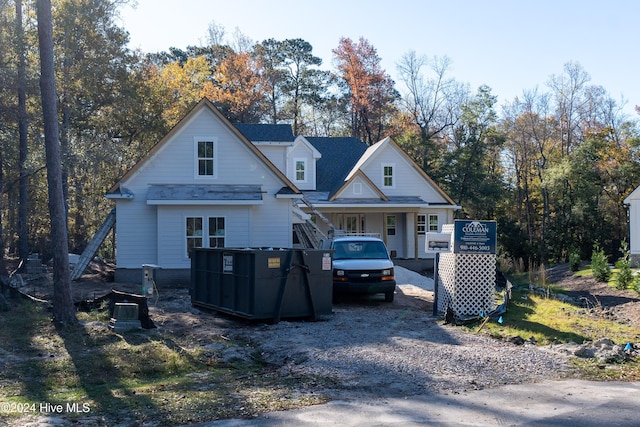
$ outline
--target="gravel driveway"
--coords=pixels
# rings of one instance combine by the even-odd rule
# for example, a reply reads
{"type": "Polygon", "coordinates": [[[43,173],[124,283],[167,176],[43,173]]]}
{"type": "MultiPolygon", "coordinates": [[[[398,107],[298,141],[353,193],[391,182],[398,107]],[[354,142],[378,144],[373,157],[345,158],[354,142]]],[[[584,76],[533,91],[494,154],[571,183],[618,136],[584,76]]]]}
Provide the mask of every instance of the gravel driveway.
{"type": "Polygon", "coordinates": [[[529,344],[517,345],[464,331],[459,327],[447,325],[432,316],[432,294],[427,283],[398,285],[394,303],[385,303],[382,296],[341,301],[333,305],[333,313],[316,322],[282,321],[273,325],[255,325],[234,329],[233,334],[238,338],[251,341],[261,348],[263,357],[275,366],[278,375],[295,378],[305,375],[315,375],[330,379],[328,389],[318,390],[332,399],[375,396],[390,397],[405,396],[428,392],[452,392],[560,378],[568,372],[567,357],[529,344]]]}

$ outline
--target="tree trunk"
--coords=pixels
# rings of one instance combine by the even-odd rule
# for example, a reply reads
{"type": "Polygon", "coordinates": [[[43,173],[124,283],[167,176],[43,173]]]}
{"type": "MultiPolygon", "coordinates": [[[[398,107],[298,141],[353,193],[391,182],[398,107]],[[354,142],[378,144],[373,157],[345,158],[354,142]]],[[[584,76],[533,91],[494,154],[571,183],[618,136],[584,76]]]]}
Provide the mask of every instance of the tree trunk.
{"type": "MultiPolygon", "coordinates": [[[[2,212],[4,211],[3,200],[4,199],[0,198],[0,280],[4,280],[5,277],[8,277],[6,265],[4,257],[5,242],[3,236],[4,231],[2,225],[2,212]]],[[[3,162],[3,158],[2,151],[0,148],[0,188],[4,188],[4,183],[3,162]]],[[[4,301],[0,300],[0,305],[4,301]]],[[[0,297],[2,297],[1,293],[0,297]]]]}
{"type": "Polygon", "coordinates": [[[18,209],[18,255],[25,265],[29,254],[28,231],[27,221],[28,215],[28,188],[29,180],[26,167],[28,152],[28,139],[27,132],[28,126],[27,119],[26,96],[26,75],[24,33],[22,22],[22,0],[16,0],[16,26],[17,42],[16,46],[18,59],[18,120],[19,142],[19,186],[18,209]]]}
{"type": "Polygon", "coordinates": [[[75,310],[71,296],[66,218],[62,185],[62,174],[60,148],[53,50],[53,27],[50,0],[37,0],[37,13],[39,46],[41,70],[40,84],[44,122],[44,130],[46,154],[47,175],[53,259],[53,284],[54,288],[53,305],[54,320],[61,324],[76,323],[75,310]]]}

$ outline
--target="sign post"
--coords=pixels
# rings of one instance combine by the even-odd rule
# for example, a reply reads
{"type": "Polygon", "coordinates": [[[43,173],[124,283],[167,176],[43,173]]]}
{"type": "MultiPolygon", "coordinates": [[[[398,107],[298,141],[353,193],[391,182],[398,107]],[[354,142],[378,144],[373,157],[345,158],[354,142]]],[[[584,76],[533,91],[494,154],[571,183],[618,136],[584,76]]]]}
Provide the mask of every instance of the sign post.
{"type": "Polygon", "coordinates": [[[433,316],[438,316],[438,280],[439,282],[438,271],[439,258],[441,252],[450,252],[451,233],[448,233],[426,232],[425,251],[435,253],[434,264],[434,289],[433,316]]]}
{"type": "Polygon", "coordinates": [[[434,317],[450,308],[456,317],[463,318],[487,311],[493,302],[493,289],[495,285],[495,257],[497,244],[496,221],[466,220],[455,220],[453,224],[443,224],[441,233],[426,233],[425,246],[425,251],[434,254],[434,317]]]}

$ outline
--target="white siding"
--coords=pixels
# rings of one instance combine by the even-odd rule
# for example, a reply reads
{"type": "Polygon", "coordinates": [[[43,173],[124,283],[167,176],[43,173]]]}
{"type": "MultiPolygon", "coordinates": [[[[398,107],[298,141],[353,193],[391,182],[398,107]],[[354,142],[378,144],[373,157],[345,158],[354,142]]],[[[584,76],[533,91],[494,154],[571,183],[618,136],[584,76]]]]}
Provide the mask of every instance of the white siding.
{"type": "Polygon", "coordinates": [[[116,205],[116,261],[118,268],[141,268],[141,265],[146,263],[153,264],[157,263],[156,242],[157,237],[156,220],[156,211],[155,206],[148,206],[143,198],[131,200],[117,200],[116,205]]]}
{"type": "Polygon", "coordinates": [[[212,112],[202,109],[187,123],[151,158],[140,169],[130,180],[122,185],[135,191],[132,187],[139,185],[144,188],[152,184],[231,184],[238,185],[242,184],[255,185],[261,184],[268,188],[279,187],[283,185],[269,169],[265,163],[249,150],[250,148],[241,143],[232,131],[215,117],[212,112]],[[216,172],[217,178],[194,178],[195,143],[193,139],[198,137],[211,137],[217,140],[216,163],[218,168],[216,172]]]}
{"type": "MultiPolygon", "coordinates": [[[[447,224],[451,224],[454,220],[453,215],[453,211],[450,209],[428,209],[426,210],[420,210],[419,214],[424,214],[426,217],[426,232],[428,232],[429,222],[429,215],[438,215],[438,232],[442,231],[442,225],[447,224]]],[[[432,258],[435,256],[431,253],[427,253],[425,250],[425,243],[426,235],[418,235],[418,258],[432,258]]]]}
{"type": "Polygon", "coordinates": [[[279,145],[258,145],[256,146],[281,172],[285,173],[286,167],[286,156],[287,146],[279,145]]]}
{"type": "Polygon", "coordinates": [[[447,202],[434,188],[410,163],[405,156],[401,153],[391,144],[387,144],[385,147],[381,147],[363,168],[363,171],[372,182],[388,196],[417,196],[430,203],[440,203],[447,202]],[[383,165],[394,164],[394,169],[393,174],[394,184],[393,188],[383,187],[383,165]]]}
{"type": "Polygon", "coordinates": [[[254,246],[292,247],[291,224],[291,201],[287,199],[276,199],[275,194],[285,184],[268,166],[207,108],[203,108],[186,123],[150,158],[125,182],[120,185],[134,193],[134,200],[117,200],[117,268],[140,268],[143,263],[153,263],[165,268],[189,268],[190,262],[186,256],[185,217],[190,216],[225,216],[226,244],[239,247],[254,246]],[[203,185],[212,184],[245,185],[260,185],[264,193],[262,204],[247,206],[151,206],[146,204],[148,186],[156,184],[194,184],[203,185]],[[195,156],[194,137],[216,138],[216,178],[198,178],[194,176],[195,156]]]}
{"type": "Polygon", "coordinates": [[[640,254],[640,200],[636,199],[631,199],[633,200],[629,200],[629,224],[630,228],[629,233],[629,244],[630,254],[635,255],[640,254]]]}
{"type": "Polygon", "coordinates": [[[368,182],[359,176],[357,176],[345,187],[343,191],[338,194],[338,198],[348,199],[353,198],[376,199],[380,199],[380,194],[373,189],[368,182]]]}
{"type": "MultiPolygon", "coordinates": [[[[191,260],[187,257],[186,242],[186,231],[185,226],[187,217],[202,217],[204,222],[210,217],[225,217],[225,247],[245,247],[250,246],[250,230],[251,207],[241,206],[192,206],[186,207],[182,206],[158,206],[158,228],[159,232],[158,245],[158,264],[164,268],[189,268],[191,260]],[[173,244],[166,244],[166,242],[173,242],[173,244]]],[[[208,238],[208,235],[203,235],[203,241],[208,238]]],[[[204,246],[208,246],[205,241],[204,246]]]]}
{"type": "Polygon", "coordinates": [[[315,162],[313,157],[313,153],[307,145],[300,142],[298,142],[288,151],[287,156],[286,176],[301,190],[315,190],[316,184],[315,162]],[[295,161],[303,158],[306,163],[305,178],[305,182],[297,181],[296,178],[295,161]]]}

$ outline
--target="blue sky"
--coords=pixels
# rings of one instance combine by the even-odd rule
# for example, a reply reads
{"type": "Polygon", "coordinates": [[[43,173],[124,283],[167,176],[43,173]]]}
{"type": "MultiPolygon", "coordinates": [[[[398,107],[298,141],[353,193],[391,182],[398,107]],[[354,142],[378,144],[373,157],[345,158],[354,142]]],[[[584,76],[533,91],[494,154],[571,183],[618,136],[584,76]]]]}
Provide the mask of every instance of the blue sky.
{"type": "Polygon", "coordinates": [[[397,81],[396,64],[410,49],[423,56],[446,55],[452,60],[451,76],[475,89],[482,84],[488,85],[497,96],[499,106],[530,89],[546,90],[545,85],[551,75],[562,75],[564,64],[570,61],[578,62],[591,77],[591,84],[603,86],[615,100],[627,100],[625,111],[633,118],[639,118],[633,107],[640,104],[640,57],[638,53],[640,0],[463,0],[455,1],[413,0],[324,0],[320,2],[303,0],[242,0],[238,2],[206,0],[137,0],[137,7],[126,6],[121,9],[122,24],[131,36],[130,47],[152,52],[205,44],[209,24],[213,21],[225,28],[228,37],[237,29],[256,43],[272,37],[277,40],[301,38],[311,43],[315,55],[323,58],[323,69],[332,69],[332,51],[343,36],[356,41],[362,36],[375,47],[386,71],[397,81]]]}

